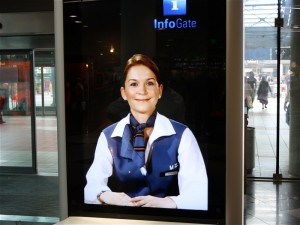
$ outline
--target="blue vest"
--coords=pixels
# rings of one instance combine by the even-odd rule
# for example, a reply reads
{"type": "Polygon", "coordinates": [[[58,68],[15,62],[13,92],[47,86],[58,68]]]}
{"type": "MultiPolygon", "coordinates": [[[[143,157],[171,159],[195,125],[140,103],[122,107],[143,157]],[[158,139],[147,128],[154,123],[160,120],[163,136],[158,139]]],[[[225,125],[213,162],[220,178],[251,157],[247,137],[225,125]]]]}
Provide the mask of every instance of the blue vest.
{"type": "Polygon", "coordinates": [[[179,194],[178,181],[178,173],[180,165],[177,158],[178,156],[178,149],[183,132],[186,128],[186,126],[170,119],[176,133],[176,134],[161,137],[154,141],[151,155],[147,164],[147,174],[143,175],[139,169],[145,165],[140,154],[133,149],[131,142],[131,133],[128,123],[125,127],[123,137],[110,137],[115,128],[117,123],[111,125],[103,130],[104,133],[108,142],[108,146],[112,153],[113,159],[113,173],[108,182],[108,186],[115,192],[123,192],[132,197],[146,195],[150,195],[158,197],[175,196],[179,194]]]}

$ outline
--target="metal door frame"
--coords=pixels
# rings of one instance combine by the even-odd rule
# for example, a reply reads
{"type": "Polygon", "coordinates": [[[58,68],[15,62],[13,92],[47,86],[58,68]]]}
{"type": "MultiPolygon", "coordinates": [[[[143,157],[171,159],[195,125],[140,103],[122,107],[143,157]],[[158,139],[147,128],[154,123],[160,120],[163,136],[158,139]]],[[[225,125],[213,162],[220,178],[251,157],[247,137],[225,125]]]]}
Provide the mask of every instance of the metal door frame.
{"type": "MultiPolygon", "coordinates": [[[[33,50],[31,49],[25,49],[23,50],[0,50],[0,54],[26,54],[29,56],[30,68],[30,83],[29,92],[31,109],[30,113],[31,121],[31,137],[32,147],[31,151],[32,161],[31,167],[27,167],[19,166],[21,167],[11,166],[0,166],[0,173],[14,173],[27,174],[25,173],[36,174],[37,172],[37,160],[36,139],[36,120],[35,107],[34,76],[34,63],[33,50]]],[[[5,126],[9,126],[9,124],[5,124],[5,126]]]]}

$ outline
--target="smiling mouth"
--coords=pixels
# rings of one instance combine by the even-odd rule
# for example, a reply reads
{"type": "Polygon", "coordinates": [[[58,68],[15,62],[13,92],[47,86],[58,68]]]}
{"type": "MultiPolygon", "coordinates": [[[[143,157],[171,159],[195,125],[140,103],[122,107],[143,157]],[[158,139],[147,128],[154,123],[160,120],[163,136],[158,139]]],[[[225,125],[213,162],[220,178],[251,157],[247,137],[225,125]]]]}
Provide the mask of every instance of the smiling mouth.
{"type": "Polygon", "coordinates": [[[151,99],[136,99],[136,101],[141,102],[146,102],[150,100],[151,99]]]}

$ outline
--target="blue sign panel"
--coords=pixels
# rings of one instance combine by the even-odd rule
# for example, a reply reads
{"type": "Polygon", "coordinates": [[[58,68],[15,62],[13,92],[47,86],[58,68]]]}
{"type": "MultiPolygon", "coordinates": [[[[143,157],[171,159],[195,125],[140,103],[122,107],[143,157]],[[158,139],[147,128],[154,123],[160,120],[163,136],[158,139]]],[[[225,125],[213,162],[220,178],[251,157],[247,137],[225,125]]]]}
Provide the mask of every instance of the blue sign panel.
{"type": "Polygon", "coordinates": [[[186,0],[163,0],[163,12],[164,16],[173,15],[185,15],[186,13],[186,0]]]}

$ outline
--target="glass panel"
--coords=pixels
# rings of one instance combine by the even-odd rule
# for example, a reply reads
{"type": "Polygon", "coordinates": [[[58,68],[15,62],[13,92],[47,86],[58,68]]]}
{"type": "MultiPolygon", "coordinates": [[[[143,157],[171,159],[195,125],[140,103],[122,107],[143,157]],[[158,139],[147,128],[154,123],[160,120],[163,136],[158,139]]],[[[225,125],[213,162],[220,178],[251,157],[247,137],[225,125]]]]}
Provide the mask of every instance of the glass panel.
{"type": "Polygon", "coordinates": [[[287,104],[284,104],[287,106],[285,115],[288,116],[289,132],[289,142],[288,161],[288,168],[289,174],[286,176],[299,178],[300,176],[300,135],[300,87],[300,76],[299,72],[300,56],[300,25],[299,20],[300,16],[300,12],[299,8],[300,2],[299,0],[286,0],[286,6],[285,11],[290,12],[290,20],[285,21],[285,25],[287,26],[286,32],[286,39],[290,38],[290,62],[289,73],[290,77],[286,77],[287,91],[287,99],[286,97],[287,104]]]}
{"type": "Polygon", "coordinates": [[[55,84],[55,72],[54,74],[55,68],[53,67],[35,67],[35,97],[36,111],[37,115],[56,115],[56,105],[54,96],[55,90],[54,92],[55,84]]]}
{"type": "Polygon", "coordinates": [[[44,107],[43,98],[43,92],[44,86],[42,84],[42,68],[40,67],[35,67],[35,96],[36,114],[39,115],[43,115],[43,105],[44,107]]]}
{"type": "Polygon", "coordinates": [[[35,152],[34,135],[34,129],[32,128],[34,124],[34,115],[32,109],[32,94],[31,90],[32,84],[31,76],[32,72],[32,63],[31,54],[28,52],[25,53],[13,52],[8,53],[0,52],[1,61],[0,70],[0,87],[1,103],[0,146],[1,146],[0,163],[0,167],[18,167],[22,168],[22,171],[26,171],[26,167],[30,168],[35,167],[35,162],[33,157],[35,152]]]}
{"type": "Polygon", "coordinates": [[[247,170],[248,174],[258,177],[273,177],[276,167],[276,116],[277,102],[276,98],[277,68],[276,53],[277,45],[277,29],[274,25],[274,20],[277,16],[277,0],[260,1],[250,0],[245,2],[244,8],[245,34],[245,79],[249,89],[249,95],[252,97],[253,105],[248,112],[248,121],[247,136],[248,140],[247,149],[247,170]]]}
{"type": "Polygon", "coordinates": [[[48,51],[35,51],[35,61],[36,59],[35,66],[36,64],[35,71],[35,91],[36,111],[37,115],[56,115],[56,111],[55,88],[55,77],[54,56],[54,52],[50,50],[48,51]]]}
{"type": "Polygon", "coordinates": [[[298,27],[290,29],[299,13],[293,6],[297,1],[280,1],[280,19],[275,20],[278,16],[278,0],[266,0],[262,1],[250,0],[246,0],[244,7],[245,47],[245,82],[245,95],[251,96],[250,90],[253,90],[253,106],[249,108],[248,115],[248,124],[246,142],[246,163],[248,176],[255,177],[276,178],[280,177],[289,178],[298,178],[300,174],[299,153],[299,111],[300,105],[296,99],[299,99],[299,83],[297,73],[297,62],[300,59],[299,52],[292,49],[299,49],[299,36],[298,27]],[[265,78],[270,87],[264,91],[268,94],[262,95],[260,85],[265,78]],[[289,113],[290,108],[294,109],[293,113],[289,113]],[[278,44],[280,44],[280,51],[278,51],[278,44]],[[292,126],[289,121],[294,121],[292,126]],[[250,88],[247,84],[248,83],[253,89],[250,88]]]}
{"type": "Polygon", "coordinates": [[[44,113],[47,115],[56,115],[56,104],[54,96],[55,96],[55,68],[53,67],[43,67],[44,81],[44,108],[44,113]]]}

